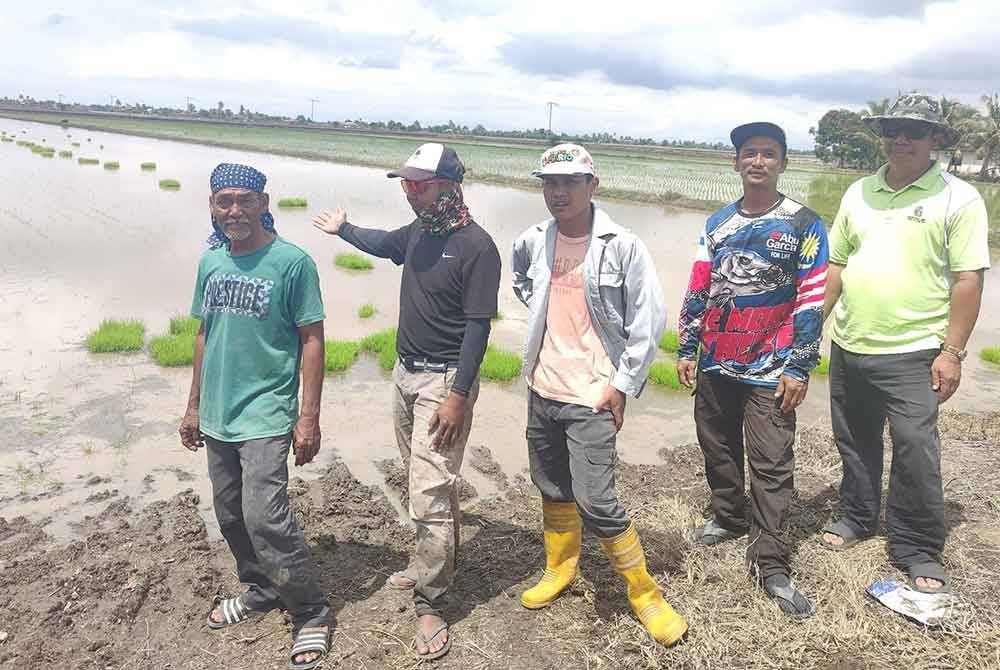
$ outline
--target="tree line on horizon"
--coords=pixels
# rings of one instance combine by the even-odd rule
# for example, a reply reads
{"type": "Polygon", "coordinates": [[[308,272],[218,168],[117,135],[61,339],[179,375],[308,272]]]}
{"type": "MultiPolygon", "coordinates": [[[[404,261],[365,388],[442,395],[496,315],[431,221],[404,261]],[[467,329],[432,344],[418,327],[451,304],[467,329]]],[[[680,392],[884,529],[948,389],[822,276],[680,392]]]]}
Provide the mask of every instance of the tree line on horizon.
{"type": "MultiPolygon", "coordinates": [[[[141,103],[123,104],[119,98],[108,104],[61,103],[53,100],[38,100],[22,94],[16,98],[0,97],[0,105],[25,106],[43,111],[99,112],[185,118],[248,123],[265,123],[299,125],[321,128],[348,129],[410,133],[452,134],[457,136],[539,140],[553,143],[570,142],[585,144],[621,144],[723,151],[732,150],[731,144],[721,142],[707,142],[683,139],[663,139],[658,141],[652,138],[601,132],[578,134],[554,132],[544,128],[506,130],[488,129],[482,123],[471,127],[450,120],[446,123],[425,125],[418,120],[408,123],[393,120],[383,121],[366,121],[362,119],[346,119],[342,121],[315,122],[301,114],[295,117],[271,115],[253,111],[241,104],[235,113],[220,100],[213,108],[199,108],[189,102],[186,108],[155,107],[141,103]]],[[[812,154],[810,150],[789,149],[790,154],[812,154]]]]}
{"type": "MultiPolygon", "coordinates": [[[[815,156],[826,163],[836,163],[838,167],[873,171],[886,161],[881,140],[873,135],[863,123],[866,117],[885,115],[892,104],[888,97],[880,100],[869,101],[864,109],[856,111],[841,108],[828,110],[816,125],[808,130],[815,140],[815,156]]],[[[987,180],[994,176],[995,168],[1000,162],[1000,94],[980,96],[986,112],[952,98],[943,97],[939,99],[943,116],[947,122],[962,134],[955,148],[982,160],[978,178],[987,180]]]]}

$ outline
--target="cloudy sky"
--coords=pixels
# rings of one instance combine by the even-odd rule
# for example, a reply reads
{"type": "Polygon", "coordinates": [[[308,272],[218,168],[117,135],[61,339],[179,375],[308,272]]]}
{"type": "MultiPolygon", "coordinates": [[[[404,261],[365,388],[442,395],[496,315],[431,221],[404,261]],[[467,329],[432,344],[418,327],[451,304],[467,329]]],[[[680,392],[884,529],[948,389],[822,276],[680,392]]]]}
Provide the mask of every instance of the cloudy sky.
{"type": "Polygon", "coordinates": [[[745,1],[701,0],[640,2],[505,0],[415,0],[396,2],[349,0],[245,0],[237,3],[212,0],[79,0],[59,3],[4,0],[0,24],[0,94],[103,103],[112,95],[124,101],[183,107],[189,95],[202,107],[245,105],[258,112],[309,115],[309,98],[317,98],[316,120],[355,118],[466,124],[508,129],[546,126],[546,102],[557,101],[552,129],[573,132],[607,131],[625,135],[726,141],[730,127],[749,120],[772,119],[785,127],[794,146],[811,147],[808,129],[831,107],[861,108],[866,101],[914,88],[971,102],[1000,86],[1000,62],[996,48],[1000,3],[993,0],[922,2],[918,0],[763,0],[745,1]]]}

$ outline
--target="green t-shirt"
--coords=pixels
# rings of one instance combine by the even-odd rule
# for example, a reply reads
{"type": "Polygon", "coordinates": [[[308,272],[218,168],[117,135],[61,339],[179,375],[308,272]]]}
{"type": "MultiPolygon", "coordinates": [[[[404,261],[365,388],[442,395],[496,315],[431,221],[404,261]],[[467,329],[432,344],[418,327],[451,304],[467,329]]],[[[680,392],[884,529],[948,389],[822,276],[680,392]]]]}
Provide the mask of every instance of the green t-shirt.
{"type": "Polygon", "coordinates": [[[201,377],[200,424],[202,433],[222,441],[239,441],[288,434],[297,420],[301,344],[297,328],[324,320],[324,314],[317,270],[313,261],[303,250],[277,236],[271,243],[249,254],[233,256],[225,247],[206,251],[200,262],[190,315],[204,321],[205,345],[201,377]]]}
{"type": "Polygon", "coordinates": [[[947,333],[952,272],[989,269],[988,218],[983,199],[974,187],[947,173],[935,162],[918,180],[894,192],[885,181],[887,166],[851,185],[844,196],[830,235],[830,262],[845,266],[842,272],[842,294],[834,310],[831,339],[844,349],[857,354],[892,354],[939,348],[947,333]]]}

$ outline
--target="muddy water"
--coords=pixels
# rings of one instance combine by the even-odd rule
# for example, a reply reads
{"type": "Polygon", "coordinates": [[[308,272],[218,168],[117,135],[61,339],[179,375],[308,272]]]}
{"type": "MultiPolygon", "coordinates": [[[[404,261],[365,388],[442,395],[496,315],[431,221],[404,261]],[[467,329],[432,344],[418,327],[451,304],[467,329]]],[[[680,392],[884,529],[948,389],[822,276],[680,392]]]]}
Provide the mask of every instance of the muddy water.
{"type": "MultiPolygon", "coordinates": [[[[375,270],[358,275],[334,268],[333,257],[349,245],[313,230],[308,219],[317,209],[342,203],[357,225],[389,228],[405,224],[412,216],[396,181],[386,179],[382,171],[156,140],[0,120],[0,131],[74,151],[74,159],[42,158],[12,143],[0,144],[0,418],[8,438],[0,447],[0,515],[51,516],[53,533],[71,532],[75,520],[102,509],[95,504],[109,495],[128,495],[151,501],[191,487],[201,494],[203,514],[212,514],[203,454],[193,454],[180,447],[175,431],[185,404],[191,371],[157,368],[145,354],[95,356],[84,351],[83,338],[104,318],[140,317],[151,336],[165,331],[170,316],[188,312],[197,262],[209,230],[207,206],[209,172],[220,161],[250,162],[268,174],[271,197],[306,197],[312,207],[306,211],[274,210],[279,233],[305,248],[320,266],[328,338],[355,338],[395,323],[400,270],[388,262],[377,260],[375,270]],[[120,171],[76,164],[77,155],[120,161],[120,171]],[[378,311],[370,320],[357,319],[357,307],[370,301],[378,311]],[[159,178],[179,179],[182,189],[171,193],[158,188],[159,178]],[[156,161],[156,172],[140,172],[141,161],[156,161]]],[[[374,462],[397,455],[392,432],[388,377],[364,357],[345,375],[329,375],[325,385],[321,463],[338,454],[363,483],[384,484],[374,462]]],[[[660,208],[603,202],[612,217],[639,233],[654,254],[671,315],[675,319],[703,214],[665,212],[660,208]]],[[[639,463],[656,461],[659,448],[694,441],[690,396],[651,388],[630,408],[620,439],[621,458],[639,463]]],[[[471,444],[487,446],[509,476],[524,472],[527,465],[523,436],[524,385],[485,383],[481,392],[471,444]]],[[[540,193],[469,183],[464,191],[476,218],[494,236],[505,260],[512,241],[523,229],[547,216],[540,193]]],[[[1000,374],[970,359],[962,389],[952,403],[957,409],[974,410],[995,407],[1000,374]]],[[[517,351],[524,339],[526,310],[513,297],[506,268],[500,299],[503,319],[494,325],[493,343],[517,351]]],[[[996,270],[988,277],[986,303],[970,349],[1000,341],[996,270]]],[[[828,388],[822,377],[814,380],[799,423],[827,422],[828,388]]],[[[464,473],[482,496],[493,491],[492,483],[467,466],[464,473]]],[[[322,469],[308,466],[293,473],[308,478],[322,469]]]]}

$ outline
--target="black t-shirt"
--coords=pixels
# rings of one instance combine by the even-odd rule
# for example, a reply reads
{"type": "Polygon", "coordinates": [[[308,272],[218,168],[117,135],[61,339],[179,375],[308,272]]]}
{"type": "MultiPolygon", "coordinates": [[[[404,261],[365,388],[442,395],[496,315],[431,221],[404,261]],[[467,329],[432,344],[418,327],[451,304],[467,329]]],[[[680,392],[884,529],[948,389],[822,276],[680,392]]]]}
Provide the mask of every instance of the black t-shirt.
{"type": "Polygon", "coordinates": [[[346,240],[370,253],[390,259],[403,268],[400,290],[400,311],[397,338],[397,352],[402,357],[426,358],[433,361],[458,361],[467,318],[492,318],[496,315],[501,266],[501,260],[496,246],[490,235],[475,222],[441,237],[423,232],[419,219],[410,224],[390,232],[379,231],[378,240],[362,234],[376,231],[343,224],[340,234],[346,240]]]}

